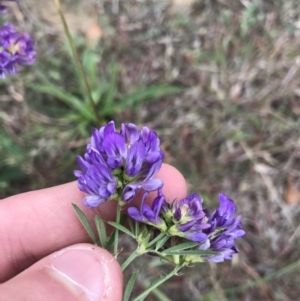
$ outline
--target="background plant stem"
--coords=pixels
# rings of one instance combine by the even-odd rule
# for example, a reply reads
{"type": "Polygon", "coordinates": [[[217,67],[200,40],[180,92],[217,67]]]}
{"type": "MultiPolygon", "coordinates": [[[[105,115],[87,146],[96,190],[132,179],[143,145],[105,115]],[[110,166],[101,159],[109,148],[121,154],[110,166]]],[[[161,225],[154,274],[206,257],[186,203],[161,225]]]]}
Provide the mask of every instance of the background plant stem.
{"type": "MultiPolygon", "coordinates": [[[[116,227],[115,231],[114,242],[114,256],[116,257],[118,253],[118,241],[119,231],[116,227]]],[[[116,202],[118,202],[116,214],[116,223],[120,224],[120,220],[121,206],[119,200],[116,202]]]]}
{"type": "Polygon", "coordinates": [[[132,300],[133,301],[138,301],[142,299],[142,300],[152,291],[169,279],[173,276],[176,275],[181,268],[181,266],[177,266],[175,269],[165,276],[161,278],[161,279],[156,282],[155,283],[155,284],[151,286],[147,289],[141,294],[132,300]]]}
{"type": "Polygon", "coordinates": [[[129,264],[136,258],[142,254],[138,254],[135,250],[134,254],[133,252],[122,265],[121,267],[123,272],[129,264]]]}
{"type": "Polygon", "coordinates": [[[79,74],[82,79],[85,91],[86,91],[91,107],[92,106],[96,120],[100,124],[101,121],[94,101],[91,92],[90,88],[81,63],[76,49],[71,35],[65,18],[62,9],[61,5],[60,0],[54,0],[58,12],[62,23],[64,28],[64,31],[67,37],[70,46],[72,50],[73,55],[79,74]]]}

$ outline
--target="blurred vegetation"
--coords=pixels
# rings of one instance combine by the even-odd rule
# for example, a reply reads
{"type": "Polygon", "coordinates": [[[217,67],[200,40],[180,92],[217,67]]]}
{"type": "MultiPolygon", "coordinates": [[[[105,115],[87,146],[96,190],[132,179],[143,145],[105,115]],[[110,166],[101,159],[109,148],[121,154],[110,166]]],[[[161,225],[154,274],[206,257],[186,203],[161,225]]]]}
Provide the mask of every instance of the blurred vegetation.
{"type": "MultiPolygon", "coordinates": [[[[140,125],[146,124],[157,131],[161,138],[167,162],[176,166],[186,177],[190,190],[200,192],[208,205],[216,202],[218,192],[223,191],[236,200],[247,234],[239,243],[240,254],[232,262],[219,265],[200,265],[169,282],[146,300],[231,300],[300,300],[299,277],[300,157],[299,121],[300,111],[300,2],[291,0],[247,1],[232,0],[196,1],[189,8],[177,0],[175,5],[168,1],[120,1],[116,12],[110,1],[84,3],[65,0],[65,7],[78,50],[102,121],[113,119],[119,123],[133,121],[140,125]],[[83,20],[80,28],[76,27],[79,19],[83,20]]],[[[0,82],[0,159],[0,197],[71,181],[75,155],[83,152],[93,127],[98,126],[84,92],[55,15],[50,14],[52,3],[44,0],[40,5],[28,0],[19,4],[14,17],[21,27],[31,31],[36,38],[39,56],[37,64],[24,70],[20,75],[0,82]]],[[[159,262],[155,262],[138,277],[140,291],[165,267],[159,262]]],[[[124,249],[130,251],[132,247],[129,241],[123,241],[124,249]]],[[[144,266],[149,263],[146,258],[138,264],[144,266]]]]}

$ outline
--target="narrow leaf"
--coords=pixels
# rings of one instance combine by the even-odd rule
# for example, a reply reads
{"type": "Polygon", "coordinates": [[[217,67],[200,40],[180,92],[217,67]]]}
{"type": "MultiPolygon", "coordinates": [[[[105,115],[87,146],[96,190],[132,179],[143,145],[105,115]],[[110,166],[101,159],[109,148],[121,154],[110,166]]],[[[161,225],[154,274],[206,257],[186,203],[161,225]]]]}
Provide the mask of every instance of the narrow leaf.
{"type": "Polygon", "coordinates": [[[199,245],[199,243],[195,242],[186,242],[178,245],[165,250],[164,249],[164,253],[167,252],[174,252],[183,250],[195,247],[199,245]]]}
{"type": "Polygon", "coordinates": [[[159,240],[156,244],[156,248],[154,249],[158,250],[166,243],[169,238],[168,236],[164,236],[163,238],[159,240]]]}
{"type": "Polygon", "coordinates": [[[136,90],[131,94],[127,96],[122,99],[122,103],[119,105],[121,108],[129,105],[139,104],[141,101],[148,100],[157,100],[161,97],[167,95],[182,92],[182,88],[175,86],[154,85],[149,87],[136,90]]]}
{"type": "Polygon", "coordinates": [[[110,221],[110,222],[107,223],[114,227],[130,236],[134,238],[135,238],[135,235],[132,233],[125,227],[115,222],[110,221]]]}
{"type": "Polygon", "coordinates": [[[131,295],[133,288],[134,285],[137,278],[139,272],[133,272],[133,273],[130,278],[127,284],[124,292],[123,301],[128,301],[131,295]]]}
{"type": "Polygon", "coordinates": [[[101,245],[104,248],[106,248],[107,241],[107,237],[106,228],[103,219],[99,216],[95,216],[95,218],[94,218],[97,230],[101,245]]]}
{"type": "Polygon", "coordinates": [[[69,106],[75,111],[75,110],[82,115],[87,119],[91,121],[95,121],[95,117],[94,117],[93,113],[88,106],[87,106],[79,99],[71,94],[70,94],[65,91],[61,90],[56,86],[50,84],[48,85],[41,85],[29,84],[29,87],[33,88],[36,91],[50,95],[55,97],[63,102],[69,106]]]}
{"type": "Polygon", "coordinates": [[[112,62],[110,67],[111,75],[111,81],[110,81],[106,97],[103,102],[103,110],[106,111],[114,107],[114,101],[116,90],[116,85],[118,72],[118,68],[116,63],[114,62],[112,62]]]}
{"type": "Polygon", "coordinates": [[[219,253],[217,252],[206,250],[182,250],[180,251],[173,251],[169,252],[163,251],[162,255],[189,255],[194,256],[192,255],[198,256],[215,255],[219,253]]]}
{"type": "Polygon", "coordinates": [[[140,225],[138,221],[135,221],[135,235],[137,238],[140,232],[140,225]]]}
{"type": "Polygon", "coordinates": [[[93,230],[86,216],[80,209],[76,204],[72,204],[73,207],[76,212],[77,216],[78,216],[80,221],[91,238],[94,243],[97,244],[97,240],[93,230]]]}
{"type": "Polygon", "coordinates": [[[166,234],[162,232],[157,236],[156,236],[153,240],[149,242],[148,247],[150,247],[156,243],[166,235],[166,234]]]}
{"type": "Polygon", "coordinates": [[[129,226],[132,233],[136,232],[135,231],[133,224],[131,219],[129,217],[128,222],[129,226]]]}
{"type": "Polygon", "coordinates": [[[114,230],[110,237],[108,239],[106,245],[106,249],[109,249],[112,245],[114,241],[115,234],[115,230],[114,230]]]}

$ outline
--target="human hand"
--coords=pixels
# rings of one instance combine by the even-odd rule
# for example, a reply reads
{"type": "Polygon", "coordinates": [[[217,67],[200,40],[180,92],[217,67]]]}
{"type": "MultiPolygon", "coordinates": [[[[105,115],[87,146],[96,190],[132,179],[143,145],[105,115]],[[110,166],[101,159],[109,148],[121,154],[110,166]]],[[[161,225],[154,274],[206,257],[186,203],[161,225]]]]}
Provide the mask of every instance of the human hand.
{"type": "MultiPolygon", "coordinates": [[[[88,209],[82,206],[83,193],[78,190],[76,182],[66,184],[41,190],[20,194],[0,201],[0,284],[0,301],[7,300],[21,301],[38,300],[50,301],[55,300],[70,301],[87,300],[98,301],[102,300],[109,301],[118,301],[122,300],[123,284],[122,272],[117,262],[111,254],[105,250],[91,244],[86,232],[80,223],[70,203],[76,203],[91,220],[97,214],[101,216],[106,220],[114,220],[116,206],[115,202],[108,202],[95,209],[88,209]]],[[[184,178],[176,169],[169,165],[164,164],[156,176],[164,181],[163,191],[166,196],[167,201],[171,202],[176,198],[181,199],[186,196],[186,184],[184,178]]],[[[150,194],[149,203],[156,196],[150,194]]]]}

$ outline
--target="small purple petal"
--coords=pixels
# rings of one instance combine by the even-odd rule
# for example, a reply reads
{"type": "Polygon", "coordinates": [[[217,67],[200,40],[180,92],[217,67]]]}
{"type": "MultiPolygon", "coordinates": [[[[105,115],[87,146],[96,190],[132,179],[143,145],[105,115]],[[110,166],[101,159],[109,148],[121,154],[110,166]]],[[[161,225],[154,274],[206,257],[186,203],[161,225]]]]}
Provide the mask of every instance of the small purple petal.
{"type": "Polygon", "coordinates": [[[192,232],[186,231],[188,232],[184,232],[184,236],[188,239],[192,241],[199,242],[203,242],[207,237],[207,235],[201,232],[192,232]]]}
{"type": "Polygon", "coordinates": [[[131,201],[134,197],[142,188],[142,187],[141,183],[137,183],[133,184],[127,184],[123,190],[122,196],[122,200],[127,203],[127,202],[131,201]]]}
{"type": "Polygon", "coordinates": [[[84,160],[81,156],[77,156],[76,159],[76,161],[80,168],[85,172],[90,168],[90,164],[84,160]]]}
{"type": "Polygon", "coordinates": [[[143,186],[142,186],[144,190],[150,192],[150,191],[154,191],[159,189],[162,188],[163,184],[163,181],[159,179],[153,179],[143,183],[143,186]]]}
{"type": "Polygon", "coordinates": [[[209,256],[208,255],[207,260],[211,262],[216,263],[222,262],[224,261],[224,257],[223,253],[220,253],[215,255],[209,256]]]}
{"type": "Polygon", "coordinates": [[[110,121],[104,128],[104,131],[103,132],[105,136],[111,133],[116,132],[115,125],[114,121],[110,121]]]}
{"type": "Polygon", "coordinates": [[[224,193],[220,193],[219,196],[220,207],[219,208],[220,215],[225,215],[225,213],[228,217],[232,217],[235,213],[236,209],[236,207],[234,203],[233,200],[229,199],[224,193]]]}
{"type": "Polygon", "coordinates": [[[185,232],[191,229],[195,224],[196,222],[197,224],[197,220],[195,219],[196,220],[191,220],[191,221],[184,224],[182,224],[177,227],[179,231],[184,232],[185,232]]]}
{"type": "Polygon", "coordinates": [[[165,201],[165,196],[163,195],[159,195],[161,196],[158,196],[154,199],[152,207],[155,217],[155,221],[157,222],[158,220],[159,214],[161,210],[162,206],[163,205],[165,201]]]}
{"type": "Polygon", "coordinates": [[[86,207],[93,208],[98,206],[106,200],[102,199],[98,196],[94,195],[89,195],[91,196],[87,196],[83,199],[83,203],[86,207]]]}
{"type": "Polygon", "coordinates": [[[144,160],[146,152],[145,147],[142,141],[136,141],[129,150],[127,155],[126,166],[126,174],[132,177],[136,176],[140,171],[144,160]]]}
{"type": "Polygon", "coordinates": [[[125,158],[126,154],[126,149],[124,137],[123,137],[118,133],[113,132],[107,135],[106,135],[103,141],[103,147],[107,155],[111,161],[109,162],[108,160],[108,164],[111,168],[115,168],[120,166],[122,162],[122,158],[125,158]],[[117,163],[119,165],[115,165],[113,162],[117,163]]]}
{"type": "Polygon", "coordinates": [[[129,207],[127,210],[129,216],[133,219],[140,222],[144,222],[145,220],[145,219],[137,208],[133,207],[129,207]]]}
{"type": "Polygon", "coordinates": [[[78,176],[78,178],[84,174],[83,172],[78,170],[74,170],[73,173],[77,178],[78,176]]]}
{"type": "Polygon", "coordinates": [[[139,140],[140,136],[140,132],[135,124],[131,123],[123,123],[121,126],[121,133],[125,138],[126,143],[130,146],[132,145],[139,140]]]}

